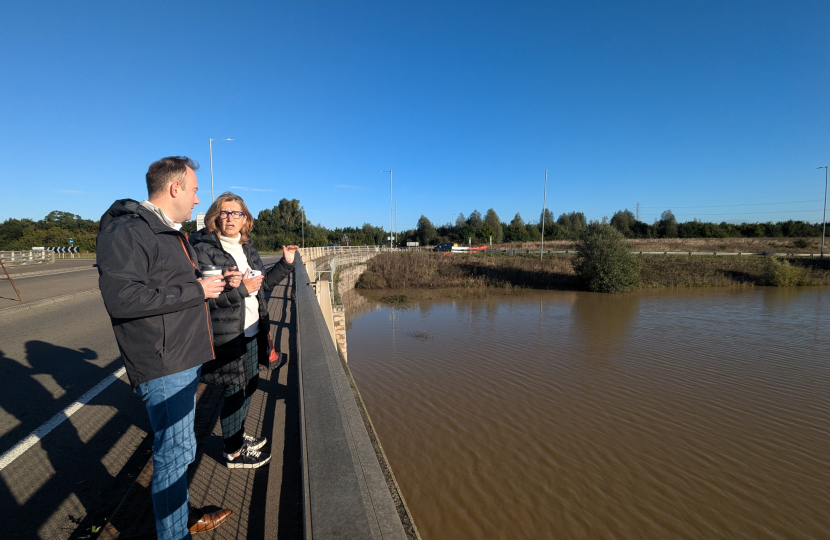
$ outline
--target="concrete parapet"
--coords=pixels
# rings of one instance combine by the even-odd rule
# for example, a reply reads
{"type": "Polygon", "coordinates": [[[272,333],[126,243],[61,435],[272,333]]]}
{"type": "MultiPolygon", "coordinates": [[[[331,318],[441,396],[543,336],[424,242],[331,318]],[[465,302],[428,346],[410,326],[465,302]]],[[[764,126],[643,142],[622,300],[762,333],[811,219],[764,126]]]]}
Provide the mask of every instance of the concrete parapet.
{"type": "Polygon", "coordinates": [[[329,339],[327,326],[304,265],[296,265],[296,302],[299,351],[300,413],[302,452],[304,538],[310,539],[373,539],[406,540],[407,536],[399,513],[347,377],[333,342],[329,339]]]}

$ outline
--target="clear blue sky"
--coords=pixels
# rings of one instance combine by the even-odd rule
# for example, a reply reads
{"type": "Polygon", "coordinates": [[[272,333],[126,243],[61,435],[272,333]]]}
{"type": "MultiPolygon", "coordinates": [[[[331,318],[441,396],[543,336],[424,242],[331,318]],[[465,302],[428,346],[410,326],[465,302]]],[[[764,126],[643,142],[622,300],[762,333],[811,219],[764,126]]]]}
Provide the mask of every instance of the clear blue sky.
{"type": "Polygon", "coordinates": [[[825,175],[815,167],[830,164],[830,1],[817,1],[573,2],[416,1],[150,2],[16,2],[5,3],[0,16],[0,218],[41,218],[51,210],[63,210],[96,220],[116,198],[145,198],[144,174],[150,162],[167,155],[188,155],[203,164],[198,172],[204,211],[210,202],[209,137],[237,139],[214,144],[215,190],[241,193],[255,214],[284,198],[299,198],[310,220],[331,227],[370,224],[389,226],[389,175],[376,172],[393,168],[399,229],[412,228],[422,213],[436,223],[450,222],[454,213],[494,208],[504,222],[520,211],[527,222],[540,218],[545,168],[549,170],[548,205],[555,215],[578,209],[594,220],[642,203],[642,219],[649,222],[669,207],[681,222],[695,217],[709,221],[821,220],[825,175]]]}

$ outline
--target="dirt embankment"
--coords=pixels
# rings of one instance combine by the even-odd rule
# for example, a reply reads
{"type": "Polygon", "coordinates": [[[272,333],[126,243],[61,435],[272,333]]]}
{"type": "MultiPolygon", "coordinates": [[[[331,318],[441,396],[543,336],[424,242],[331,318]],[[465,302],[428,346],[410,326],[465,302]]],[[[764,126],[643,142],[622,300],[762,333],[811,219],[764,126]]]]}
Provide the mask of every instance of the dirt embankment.
{"type": "MultiPolygon", "coordinates": [[[[488,287],[575,290],[582,288],[573,268],[574,257],[566,255],[546,256],[542,261],[536,256],[517,255],[513,257],[499,254],[464,254],[397,253],[380,255],[368,261],[366,269],[355,288],[400,290],[411,289],[429,289],[453,287],[478,288],[488,287]]],[[[747,257],[669,256],[649,255],[638,257],[640,268],[640,287],[755,286],[765,284],[767,259],[763,257],[747,257]]],[[[790,264],[805,274],[812,285],[830,285],[830,260],[792,258],[790,264]]]]}

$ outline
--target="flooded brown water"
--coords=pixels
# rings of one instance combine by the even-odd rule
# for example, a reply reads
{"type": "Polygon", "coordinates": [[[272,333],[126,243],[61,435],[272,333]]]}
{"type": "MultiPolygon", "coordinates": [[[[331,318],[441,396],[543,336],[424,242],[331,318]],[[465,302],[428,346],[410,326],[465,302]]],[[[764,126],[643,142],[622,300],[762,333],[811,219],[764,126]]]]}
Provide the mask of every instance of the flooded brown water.
{"type": "Polygon", "coordinates": [[[661,290],[619,295],[544,291],[480,298],[442,297],[410,303],[409,309],[393,309],[352,291],[346,295],[352,317],[348,332],[349,364],[423,539],[686,539],[741,538],[811,539],[830,538],[830,342],[830,290],[757,288],[745,290],[661,290]]]}

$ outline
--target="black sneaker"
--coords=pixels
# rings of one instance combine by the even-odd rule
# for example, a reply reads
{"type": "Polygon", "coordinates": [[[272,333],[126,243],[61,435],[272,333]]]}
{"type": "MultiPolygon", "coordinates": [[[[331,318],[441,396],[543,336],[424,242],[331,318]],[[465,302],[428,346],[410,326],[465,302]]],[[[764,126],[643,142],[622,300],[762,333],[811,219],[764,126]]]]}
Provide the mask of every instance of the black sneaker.
{"type": "Polygon", "coordinates": [[[238,456],[232,457],[225,453],[226,465],[229,468],[258,468],[268,463],[271,458],[270,454],[266,454],[249,448],[246,445],[238,456]]]}
{"type": "Polygon", "coordinates": [[[258,450],[264,446],[267,442],[267,438],[263,437],[253,437],[243,433],[244,444],[251,450],[258,450]]]}

